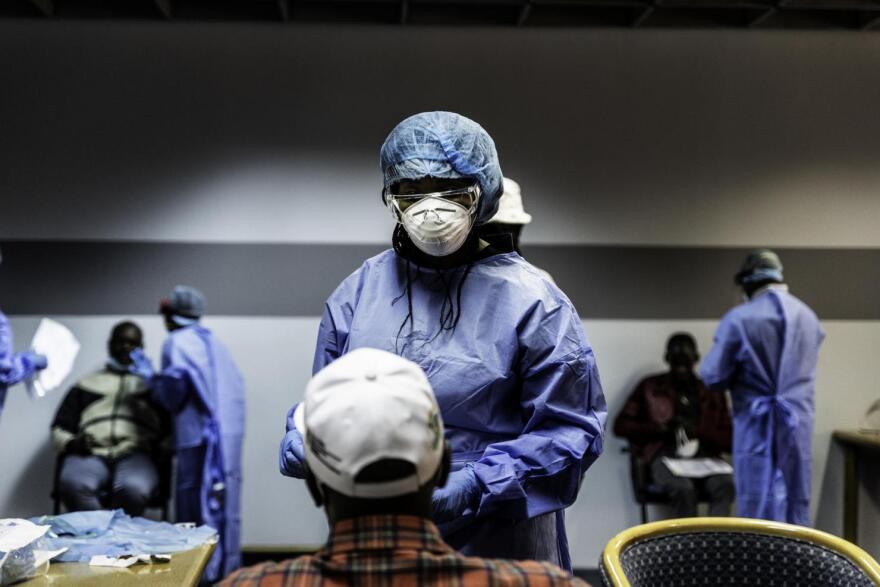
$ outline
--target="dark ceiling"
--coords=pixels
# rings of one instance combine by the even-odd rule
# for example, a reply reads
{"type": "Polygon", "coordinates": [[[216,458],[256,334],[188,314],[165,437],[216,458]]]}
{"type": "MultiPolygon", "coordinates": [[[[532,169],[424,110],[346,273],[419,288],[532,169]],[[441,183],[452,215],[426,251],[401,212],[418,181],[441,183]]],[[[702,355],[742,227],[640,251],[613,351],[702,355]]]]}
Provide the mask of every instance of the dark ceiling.
{"type": "Polygon", "coordinates": [[[854,30],[880,30],[880,0],[350,0],[0,0],[0,18],[75,19],[132,19],[136,20],[314,22],[423,25],[483,25],[537,27],[544,26],[672,28],[835,29],[854,30]]]}

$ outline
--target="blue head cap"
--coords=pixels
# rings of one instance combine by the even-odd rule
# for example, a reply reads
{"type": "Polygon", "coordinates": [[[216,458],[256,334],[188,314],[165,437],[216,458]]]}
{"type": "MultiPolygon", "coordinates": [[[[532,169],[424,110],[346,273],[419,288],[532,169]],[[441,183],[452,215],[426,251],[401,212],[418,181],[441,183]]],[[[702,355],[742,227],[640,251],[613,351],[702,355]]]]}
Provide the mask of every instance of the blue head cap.
{"type": "Polygon", "coordinates": [[[187,325],[196,322],[204,315],[206,306],[205,298],[201,291],[191,286],[183,285],[176,285],[173,290],[170,298],[164,299],[160,302],[160,312],[169,315],[178,325],[187,325]]]}
{"type": "Polygon", "coordinates": [[[739,285],[769,281],[780,283],[784,282],[783,275],[783,266],[781,261],[777,254],[771,250],[767,249],[761,249],[752,252],[748,255],[741,268],[735,277],[735,282],[739,285]]]}
{"type": "Polygon", "coordinates": [[[452,112],[436,111],[413,115],[399,123],[387,137],[380,151],[380,163],[386,188],[403,179],[418,179],[429,176],[448,179],[471,178],[477,182],[482,192],[475,223],[481,224],[489,221],[497,211],[499,199],[503,191],[502,174],[494,141],[480,125],[465,117],[452,112]]]}

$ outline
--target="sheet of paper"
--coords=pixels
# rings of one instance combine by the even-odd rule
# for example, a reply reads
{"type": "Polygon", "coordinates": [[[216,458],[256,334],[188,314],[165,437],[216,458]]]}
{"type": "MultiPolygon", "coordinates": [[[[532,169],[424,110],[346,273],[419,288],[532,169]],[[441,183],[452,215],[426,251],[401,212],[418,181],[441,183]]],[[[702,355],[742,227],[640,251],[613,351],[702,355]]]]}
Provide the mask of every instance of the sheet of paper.
{"type": "Polygon", "coordinates": [[[130,567],[139,561],[136,557],[114,557],[102,555],[93,555],[89,561],[90,566],[112,567],[123,568],[130,567]]]}
{"type": "Polygon", "coordinates": [[[9,518],[0,520],[0,551],[7,552],[21,548],[29,544],[42,537],[49,529],[49,525],[41,526],[24,519],[9,518]]]}
{"type": "Polygon", "coordinates": [[[720,459],[707,458],[685,459],[676,459],[667,457],[663,457],[663,462],[673,474],[680,477],[699,478],[722,474],[733,474],[733,468],[730,464],[720,459]]]}
{"type": "Polygon", "coordinates": [[[60,323],[45,317],[40,323],[33,339],[31,347],[35,352],[45,355],[48,361],[47,368],[39,372],[38,376],[30,387],[34,395],[41,397],[59,386],[72,371],[76,357],[80,348],[80,343],[68,328],[60,323]]]}
{"type": "Polygon", "coordinates": [[[109,567],[126,568],[138,563],[152,564],[157,563],[168,563],[171,559],[171,555],[161,554],[136,554],[134,555],[127,555],[116,557],[101,555],[93,555],[89,561],[89,566],[98,566],[109,567]]]}
{"type": "Polygon", "coordinates": [[[34,550],[34,554],[35,560],[34,566],[38,568],[43,564],[67,550],[67,548],[63,548],[56,550],[34,550]]]}

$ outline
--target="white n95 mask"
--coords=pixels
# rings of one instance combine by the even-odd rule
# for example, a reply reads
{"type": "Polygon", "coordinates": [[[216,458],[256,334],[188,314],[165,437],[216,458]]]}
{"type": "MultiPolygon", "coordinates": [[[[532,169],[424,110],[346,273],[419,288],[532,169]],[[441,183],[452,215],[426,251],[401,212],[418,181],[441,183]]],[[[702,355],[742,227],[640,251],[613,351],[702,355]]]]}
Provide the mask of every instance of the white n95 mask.
{"type": "Polygon", "coordinates": [[[415,246],[426,254],[434,256],[444,256],[454,253],[464,244],[473,225],[473,216],[470,210],[457,203],[441,197],[428,196],[407,207],[401,216],[400,221],[415,246]]]}

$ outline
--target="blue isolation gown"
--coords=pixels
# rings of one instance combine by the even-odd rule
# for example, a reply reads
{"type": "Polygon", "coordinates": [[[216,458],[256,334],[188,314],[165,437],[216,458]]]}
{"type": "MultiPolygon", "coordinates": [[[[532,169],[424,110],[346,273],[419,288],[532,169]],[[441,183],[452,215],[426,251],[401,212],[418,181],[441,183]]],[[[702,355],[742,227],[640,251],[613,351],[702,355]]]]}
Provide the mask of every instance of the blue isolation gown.
{"type": "Polygon", "coordinates": [[[732,390],[734,429],[733,451],[739,516],[780,521],[806,526],[810,526],[811,464],[811,446],[815,411],[814,402],[815,374],[819,348],[825,335],[814,312],[788,292],[786,286],[776,285],[761,290],[748,301],[734,308],[723,317],[715,336],[715,343],[701,364],[701,377],[711,388],[732,390]]]}
{"type": "Polygon", "coordinates": [[[240,494],[242,478],[241,456],[245,414],[245,394],[243,380],[228,350],[209,330],[197,323],[169,333],[162,350],[162,371],[153,378],[153,399],[174,416],[177,464],[176,471],[176,518],[178,522],[193,522],[217,529],[220,538],[218,546],[204,573],[204,580],[217,581],[240,566],[240,494]]]}
{"type": "Polygon", "coordinates": [[[36,370],[33,365],[27,358],[27,353],[13,353],[13,334],[6,316],[0,311],[0,415],[2,412],[8,387],[33,376],[36,370]]]}
{"type": "MultiPolygon", "coordinates": [[[[576,500],[583,474],[602,451],[607,410],[594,356],[576,311],[565,295],[515,252],[496,254],[474,262],[461,291],[461,317],[454,331],[438,332],[445,291],[434,270],[409,266],[412,283],[412,324],[403,325],[409,310],[406,283],[407,262],[390,249],[367,261],[341,284],[327,301],[318,335],[314,372],[354,348],[369,347],[395,352],[419,364],[427,374],[438,401],[453,454],[453,471],[471,464],[480,488],[479,503],[462,511],[454,523],[439,525],[446,541],[466,555],[544,560],[571,568],[564,525],[564,509],[576,500]]],[[[289,445],[302,441],[288,419],[288,432],[281,446],[281,471],[293,475],[301,467],[289,445]]],[[[465,269],[458,268],[456,284],[465,269]]]]}

